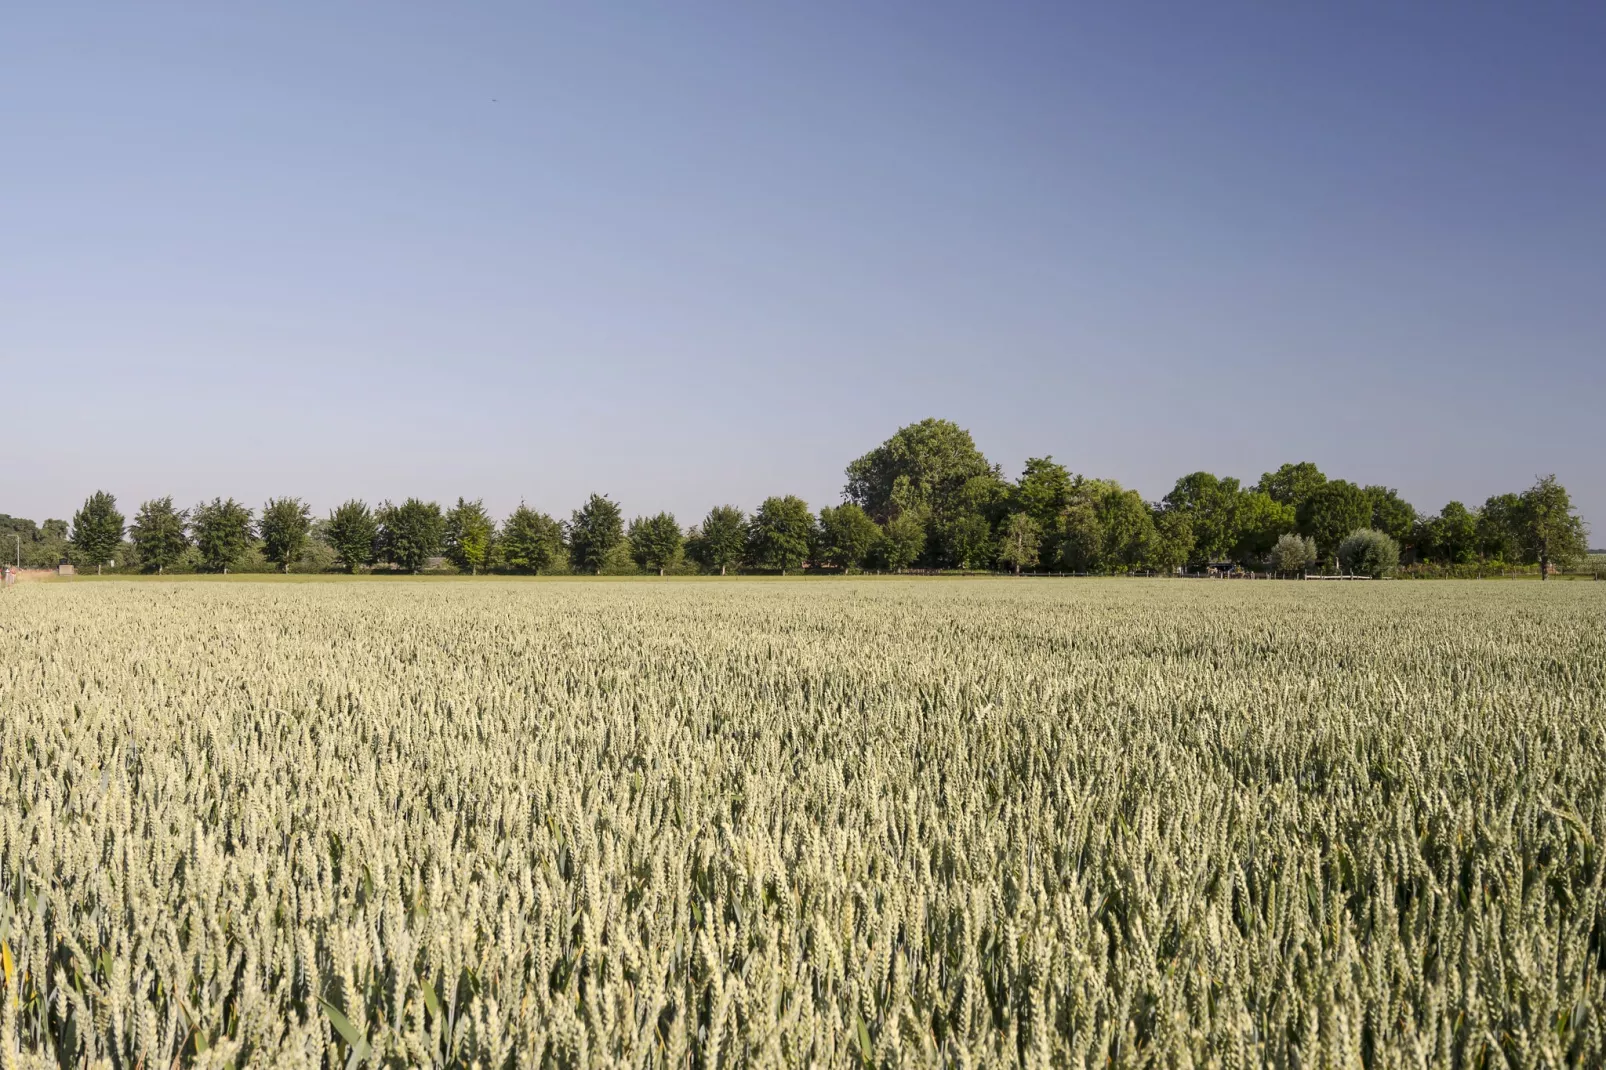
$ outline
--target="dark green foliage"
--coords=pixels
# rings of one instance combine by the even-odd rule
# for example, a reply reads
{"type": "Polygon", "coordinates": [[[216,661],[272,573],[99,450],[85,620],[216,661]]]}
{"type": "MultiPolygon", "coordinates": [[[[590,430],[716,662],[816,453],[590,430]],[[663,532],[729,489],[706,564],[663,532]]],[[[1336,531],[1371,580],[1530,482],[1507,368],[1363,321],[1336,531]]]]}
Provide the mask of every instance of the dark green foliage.
{"type": "Polygon", "coordinates": [[[1033,567],[1038,563],[1042,538],[1042,531],[1037,521],[1024,511],[1008,515],[1001,530],[997,551],[997,558],[1000,564],[1019,574],[1023,568],[1033,567]]]}
{"type": "Polygon", "coordinates": [[[1539,478],[1533,486],[1521,495],[1517,518],[1520,543],[1527,562],[1539,564],[1540,578],[1545,579],[1552,564],[1566,565],[1584,556],[1587,546],[1587,533],[1584,523],[1575,513],[1568,492],[1551,474],[1539,478]]]}
{"type": "Polygon", "coordinates": [[[743,512],[735,506],[725,505],[713,507],[688,541],[687,549],[694,560],[710,571],[717,568],[722,576],[728,568],[739,565],[746,550],[747,534],[747,520],[743,512]]]}
{"type": "Polygon", "coordinates": [[[968,512],[937,524],[937,533],[941,549],[941,561],[942,565],[964,569],[980,569],[990,567],[996,555],[991,526],[980,512],[968,512]]]}
{"type": "Polygon", "coordinates": [[[883,522],[896,511],[923,508],[939,518],[955,511],[963,488],[972,478],[996,475],[995,469],[978,450],[969,432],[946,420],[928,419],[902,428],[880,446],[851,463],[846,470],[848,480],[843,497],[863,507],[875,519],[883,522]]]}
{"type": "Polygon", "coordinates": [[[818,555],[823,562],[848,570],[862,567],[869,558],[880,537],[880,530],[864,509],[855,503],[850,502],[836,507],[825,507],[820,510],[818,555]]]}
{"type": "Polygon", "coordinates": [[[749,544],[752,557],[760,567],[780,569],[782,573],[799,567],[807,560],[814,535],[814,518],[806,503],[796,496],[767,497],[749,523],[749,544]]]}
{"type": "Polygon", "coordinates": [[[1239,541],[1238,515],[1240,494],[1239,481],[1235,478],[1220,478],[1208,472],[1200,471],[1181,477],[1163,500],[1164,509],[1187,516],[1194,538],[1191,563],[1200,564],[1229,558],[1239,541]]]}
{"type": "Polygon", "coordinates": [[[264,505],[258,527],[264,557],[282,571],[288,573],[290,566],[299,560],[308,541],[312,520],[309,507],[297,498],[284,497],[270,500],[264,505]]]}
{"type": "Polygon", "coordinates": [[[1410,542],[1417,526],[1417,511],[1407,502],[1403,500],[1395,489],[1373,485],[1364,488],[1372,509],[1370,525],[1372,529],[1384,532],[1398,543],[1404,544],[1410,542]]]}
{"type": "Polygon", "coordinates": [[[566,532],[571,563],[576,571],[600,574],[614,549],[624,543],[624,529],[620,507],[605,496],[593,494],[582,508],[573,512],[566,532]]]}
{"type": "Polygon", "coordinates": [[[1266,494],[1280,504],[1297,509],[1311,494],[1318,487],[1326,482],[1326,478],[1313,462],[1286,463],[1275,472],[1263,474],[1260,481],[1253,489],[1266,494]]]}
{"type": "Polygon", "coordinates": [[[1478,515],[1470,511],[1458,500],[1446,504],[1438,515],[1423,522],[1417,536],[1419,550],[1425,559],[1455,565],[1471,563],[1478,555],[1478,515]]]}
{"type": "Polygon", "coordinates": [[[1361,529],[1353,532],[1340,543],[1337,552],[1340,566],[1346,574],[1382,578],[1393,574],[1399,563],[1399,546],[1387,533],[1371,529],[1361,529]]]}
{"type": "Polygon", "coordinates": [[[202,567],[210,571],[225,572],[245,555],[251,543],[252,511],[232,498],[214,498],[212,502],[199,504],[190,511],[192,531],[202,567]]]}
{"type": "Polygon", "coordinates": [[[349,500],[330,513],[325,535],[346,571],[353,573],[374,561],[379,530],[377,521],[372,511],[361,500],[349,500]]]}
{"type": "Polygon", "coordinates": [[[52,568],[68,557],[69,548],[67,522],[59,519],[49,519],[40,525],[31,520],[0,514],[0,561],[26,568],[52,568]]]}
{"type": "Polygon", "coordinates": [[[1343,480],[1331,480],[1315,488],[1297,510],[1297,532],[1315,539],[1319,554],[1324,561],[1333,562],[1340,543],[1356,530],[1369,528],[1373,510],[1372,500],[1362,488],[1343,480]]]}
{"type": "Polygon", "coordinates": [[[105,491],[98,491],[89,497],[74,517],[71,536],[74,557],[77,564],[85,566],[94,565],[98,574],[102,565],[113,560],[123,537],[124,529],[124,516],[117,510],[115,497],[105,491]]]}
{"type": "Polygon", "coordinates": [[[1516,564],[1521,562],[1523,557],[1521,522],[1522,501],[1519,494],[1507,493],[1490,497],[1479,512],[1476,531],[1479,552],[1486,560],[1516,564]]]}
{"type": "Polygon", "coordinates": [[[469,502],[459,496],[456,506],[446,513],[444,520],[444,544],[446,556],[460,570],[475,574],[489,565],[495,537],[495,524],[479,500],[469,502]]]}
{"type": "Polygon", "coordinates": [[[1233,521],[1234,539],[1231,554],[1235,561],[1263,561],[1270,553],[1281,534],[1291,529],[1296,524],[1296,510],[1294,506],[1280,502],[1267,493],[1255,489],[1238,493],[1233,521]]]}
{"type": "Polygon", "coordinates": [[[171,496],[143,502],[129,531],[141,568],[161,573],[179,562],[189,547],[189,541],[186,530],[188,512],[175,509],[171,496]]]}
{"type": "Polygon", "coordinates": [[[514,571],[532,573],[548,571],[563,562],[564,553],[562,525],[550,515],[532,510],[522,502],[504,523],[499,545],[500,557],[503,564],[514,571]]]}
{"type": "Polygon", "coordinates": [[[1151,508],[1155,529],[1155,538],[1149,553],[1147,564],[1150,569],[1163,573],[1172,573],[1187,564],[1193,552],[1194,542],[1191,521],[1185,514],[1165,510],[1161,508],[1151,508]]]}
{"type": "Polygon", "coordinates": [[[663,575],[666,569],[673,567],[680,557],[684,538],[680,527],[673,514],[661,512],[651,517],[633,519],[629,525],[628,540],[633,559],[643,568],[663,575]]]}
{"type": "Polygon", "coordinates": [[[417,573],[429,558],[440,553],[444,537],[445,523],[443,514],[438,504],[409,497],[401,506],[383,503],[377,511],[379,556],[404,570],[417,573]]]}
{"type": "Polygon", "coordinates": [[[926,530],[920,514],[914,511],[904,511],[894,516],[883,525],[882,537],[879,544],[879,554],[888,569],[894,571],[900,571],[911,566],[919,557],[925,546],[926,530]]]}

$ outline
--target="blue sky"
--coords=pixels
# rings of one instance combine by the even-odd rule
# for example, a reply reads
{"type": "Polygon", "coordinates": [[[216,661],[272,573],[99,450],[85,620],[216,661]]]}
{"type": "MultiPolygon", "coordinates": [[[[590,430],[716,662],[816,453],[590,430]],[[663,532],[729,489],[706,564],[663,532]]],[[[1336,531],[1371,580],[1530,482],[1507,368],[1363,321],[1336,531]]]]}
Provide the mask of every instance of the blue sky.
{"type": "Polygon", "coordinates": [[[957,420],[1006,471],[1041,453],[1159,498],[1180,474],[1202,468],[1251,480],[1284,461],[1312,459],[1331,475],[1396,486],[1421,510],[1519,488],[1554,470],[1606,542],[1606,256],[1606,6],[1578,4],[978,4],[61,4],[14,6],[0,38],[0,380],[8,389],[0,512],[63,517],[100,486],[121,499],[304,496],[321,512],[346,498],[481,497],[500,515],[522,500],[563,516],[593,490],[611,493],[631,514],[670,508],[687,524],[723,500],[749,507],[776,492],[835,502],[845,464],[904,423],[932,414],[957,420]]]}

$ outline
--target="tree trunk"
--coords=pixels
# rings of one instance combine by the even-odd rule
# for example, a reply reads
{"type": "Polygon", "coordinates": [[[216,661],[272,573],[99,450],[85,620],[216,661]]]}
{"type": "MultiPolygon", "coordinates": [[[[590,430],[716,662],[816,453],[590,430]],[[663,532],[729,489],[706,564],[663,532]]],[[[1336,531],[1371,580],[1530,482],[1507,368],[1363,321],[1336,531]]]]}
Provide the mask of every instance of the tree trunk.
{"type": "Polygon", "coordinates": [[[658,570],[659,577],[663,577],[665,573],[664,567],[660,567],[658,570]]]}
{"type": "Polygon", "coordinates": [[[96,571],[97,576],[101,576],[101,568],[102,568],[101,564],[97,562],[97,573],[96,571]]]}
{"type": "Polygon", "coordinates": [[[720,574],[722,577],[726,575],[726,565],[722,563],[721,568],[721,572],[720,574]]]}

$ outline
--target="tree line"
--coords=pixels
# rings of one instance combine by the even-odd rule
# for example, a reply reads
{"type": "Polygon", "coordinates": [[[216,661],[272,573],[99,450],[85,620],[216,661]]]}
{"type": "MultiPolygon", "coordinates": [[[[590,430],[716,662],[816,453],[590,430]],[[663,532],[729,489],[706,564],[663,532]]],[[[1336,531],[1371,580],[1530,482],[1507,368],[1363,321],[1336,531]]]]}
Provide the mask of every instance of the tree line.
{"type": "Polygon", "coordinates": [[[351,499],[319,519],[299,497],[270,498],[258,512],[229,497],[178,509],[170,496],[143,502],[129,524],[108,492],[94,493],[68,524],[56,519],[39,524],[0,515],[0,533],[28,543],[25,565],[67,559],[80,567],[221,572],[260,567],[358,571],[378,567],[418,572],[440,557],[463,572],[577,573],[780,571],[819,568],[1044,570],[1107,574],[1241,567],[1292,573],[1334,569],[1384,576],[1403,561],[1446,569],[1492,565],[1537,565],[1541,575],[1586,553],[1586,530],[1563,486],[1545,475],[1525,491],[1495,495],[1474,509],[1454,500],[1432,515],[1421,514],[1393,489],[1329,478],[1310,462],[1287,463],[1251,484],[1201,471],[1185,475],[1156,503],[1112,480],[1077,475],[1050,456],[1030,459],[1014,481],[985,458],[968,432],[949,420],[928,419],[905,427],[848,466],[842,502],[814,511],[796,495],[769,497],[750,515],[734,505],[719,505],[688,529],[667,511],[626,521],[620,503],[595,493],[565,521],[522,504],[499,523],[478,500],[459,499],[449,508],[416,498],[374,506],[351,499]]]}

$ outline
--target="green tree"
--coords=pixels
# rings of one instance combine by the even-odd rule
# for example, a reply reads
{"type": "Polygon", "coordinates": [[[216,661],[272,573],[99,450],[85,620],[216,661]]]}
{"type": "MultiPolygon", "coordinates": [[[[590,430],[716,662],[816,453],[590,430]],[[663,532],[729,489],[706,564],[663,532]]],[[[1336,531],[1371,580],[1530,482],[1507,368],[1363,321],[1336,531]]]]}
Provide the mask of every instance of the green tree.
{"type": "Polygon", "coordinates": [[[632,556],[642,568],[655,571],[662,577],[666,569],[675,565],[681,554],[684,540],[681,528],[673,515],[665,511],[650,517],[632,519],[627,535],[632,556]]]}
{"type": "Polygon", "coordinates": [[[844,498],[863,507],[877,522],[884,522],[896,512],[922,507],[940,519],[954,511],[966,483],[974,477],[996,476],[996,470],[976,447],[970,433],[948,420],[928,419],[900,428],[892,437],[848,466],[844,498]]]}
{"type": "Polygon", "coordinates": [[[520,572],[536,573],[549,570],[562,561],[564,553],[562,526],[554,517],[531,509],[521,502],[520,506],[510,515],[504,525],[500,542],[501,559],[507,567],[520,572]]]}
{"type": "Polygon", "coordinates": [[[1534,485],[1521,495],[1517,518],[1520,542],[1527,560],[1539,564],[1541,579],[1545,579],[1551,564],[1565,565],[1580,558],[1587,552],[1587,528],[1575,511],[1568,492],[1551,474],[1539,478],[1534,485]]]}
{"type": "Polygon", "coordinates": [[[1518,494],[1508,493],[1490,497],[1479,512],[1476,528],[1479,553],[1486,559],[1498,562],[1517,563],[1522,559],[1521,498],[1518,494]]]}
{"type": "Polygon", "coordinates": [[[879,553],[889,569],[895,572],[908,568],[919,558],[925,546],[926,527],[920,512],[913,510],[905,510],[892,517],[883,525],[882,536],[879,542],[879,553]]]}
{"type": "Polygon", "coordinates": [[[379,530],[376,516],[362,500],[349,500],[331,512],[327,523],[326,538],[347,571],[353,573],[374,562],[379,530]]]}
{"type": "Polygon", "coordinates": [[[996,551],[991,526],[985,516],[975,512],[968,512],[943,522],[937,530],[941,541],[943,564],[965,570],[987,568],[995,558],[996,551]]]}
{"type": "Polygon", "coordinates": [[[1451,501],[1442,508],[1438,515],[1424,522],[1420,537],[1420,548],[1426,558],[1450,564],[1463,564],[1472,562],[1478,554],[1478,517],[1458,501],[1451,501]]]}
{"type": "Polygon", "coordinates": [[[203,568],[225,574],[246,552],[251,542],[252,510],[231,498],[226,499],[214,498],[212,502],[199,504],[190,511],[192,530],[203,568]]]}
{"type": "Polygon", "coordinates": [[[142,567],[155,569],[159,574],[180,560],[190,544],[186,532],[187,511],[174,509],[172,497],[148,500],[142,504],[129,531],[142,567]]]}
{"type": "Polygon", "coordinates": [[[440,552],[444,536],[445,522],[441,507],[436,503],[409,497],[401,506],[384,503],[377,512],[379,531],[378,543],[381,556],[401,568],[416,574],[430,558],[440,552]]]}
{"type": "Polygon", "coordinates": [[[1161,507],[1151,506],[1155,535],[1147,560],[1148,567],[1156,571],[1172,573],[1186,564],[1193,552],[1194,540],[1191,522],[1183,513],[1165,510],[1161,507]]]}
{"type": "Polygon", "coordinates": [[[1346,574],[1382,578],[1390,575],[1397,569],[1399,560],[1399,546],[1387,533],[1371,529],[1357,529],[1340,542],[1337,553],[1340,565],[1346,574]]]}
{"type": "Polygon", "coordinates": [[[624,528],[620,506],[603,495],[593,494],[582,508],[573,512],[567,530],[570,558],[576,571],[600,574],[613,551],[624,542],[624,528]]]}
{"type": "Polygon", "coordinates": [[[1313,462],[1306,461],[1295,463],[1285,463],[1276,472],[1263,474],[1259,483],[1252,489],[1266,494],[1280,504],[1297,509],[1315,490],[1326,482],[1326,478],[1313,462]]]}
{"type": "Polygon", "coordinates": [[[1240,538],[1238,515],[1241,495],[1238,479],[1230,477],[1222,478],[1200,470],[1180,478],[1163,500],[1164,509],[1187,516],[1194,538],[1191,563],[1201,564],[1221,560],[1229,556],[1238,545],[1240,538]]]}
{"type": "Polygon", "coordinates": [[[1353,531],[1369,528],[1373,510],[1372,500],[1363,489],[1345,480],[1331,480],[1314,489],[1298,509],[1296,515],[1298,533],[1314,538],[1322,561],[1334,561],[1340,543],[1353,531]]]}
{"type": "Polygon", "coordinates": [[[258,526],[258,533],[263,545],[263,554],[269,562],[278,566],[283,572],[288,573],[291,564],[299,560],[307,544],[312,522],[310,508],[297,498],[285,497],[270,500],[264,505],[258,526]]]}
{"type": "Polygon", "coordinates": [[[455,506],[444,515],[444,544],[446,555],[458,569],[475,575],[490,564],[495,537],[495,523],[484,508],[481,500],[467,501],[460,496],[455,506]]]}
{"type": "Polygon", "coordinates": [[[1004,522],[998,543],[997,558],[1001,564],[1013,569],[1015,574],[1019,575],[1023,567],[1032,567],[1038,564],[1043,535],[1041,528],[1036,520],[1027,512],[1016,512],[1010,514],[1004,522]]]}
{"type": "Polygon", "coordinates": [[[88,498],[74,517],[70,539],[76,562],[83,565],[94,565],[98,575],[103,564],[113,559],[123,537],[124,529],[124,516],[117,510],[115,497],[105,491],[97,491],[88,498]]]}
{"type": "Polygon", "coordinates": [[[1280,533],[1290,530],[1296,523],[1296,510],[1294,506],[1278,501],[1263,491],[1253,490],[1239,493],[1234,521],[1237,536],[1232,552],[1233,557],[1240,561],[1259,561],[1265,559],[1277,542],[1280,533]]]}
{"type": "Polygon", "coordinates": [[[1284,533],[1278,540],[1269,554],[1269,562],[1275,572],[1287,574],[1303,573],[1313,565],[1317,559],[1317,550],[1313,540],[1293,533],[1284,533]]]}
{"type": "Polygon", "coordinates": [[[1417,526],[1417,513],[1413,506],[1402,499],[1394,488],[1373,485],[1364,488],[1372,509],[1370,527],[1389,535],[1398,544],[1409,543],[1417,526]]]}
{"type": "Polygon", "coordinates": [[[1099,498],[1096,506],[1103,537],[1099,565],[1100,571],[1129,572],[1144,567],[1157,535],[1150,509],[1138,493],[1113,484],[1099,498]]]}
{"type": "Polygon", "coordinates": [[[846,571],[862,567],[873,551],[880,536],[879,528],[862,507],[850,501],[840,506],[822,508],[819,515],[820,553],[824,559],[846,571]]]}
{"type": "Polygon", "coordinates": [[[747,519],[742,510],[732,505],[714,506],[696,530],[696,535],[690,542],[689,549],[695,561],[710,570],[717,569],[724,576],[729,568],[740,564],[747,545],[747,519]]]}
{"type": "Polygon", "coordinates": [[[754,561],[762,567],[778,568],[783,574],[802,565],[807,560],[813,536],[814,517],[803,500],[793,495],[767,497],[749,522],[749,543],[754,561]]]}

